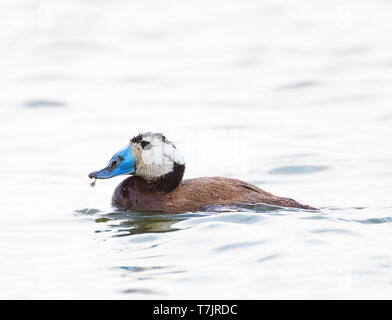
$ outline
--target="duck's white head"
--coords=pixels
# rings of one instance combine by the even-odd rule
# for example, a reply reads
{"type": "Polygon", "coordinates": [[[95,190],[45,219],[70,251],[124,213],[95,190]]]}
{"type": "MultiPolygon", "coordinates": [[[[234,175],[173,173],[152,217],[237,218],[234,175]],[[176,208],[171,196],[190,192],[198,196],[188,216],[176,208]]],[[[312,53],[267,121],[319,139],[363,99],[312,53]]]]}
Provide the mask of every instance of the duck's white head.
{"type": "Polygon", "coordinates": [[[106,168],[89,174],[89,178],[105,179],[124,174],[131,174],[139,177],[147,181],[152,186],[153,190],[161,192],[168,192],[177,187],[180,183],[184,174],[185,166],[184,159],[171,141],[167,140],[165,136],[160,133],[149,133],[140,134],[132,138],[129,144],[113,156],[109,162],[106,168]]]}

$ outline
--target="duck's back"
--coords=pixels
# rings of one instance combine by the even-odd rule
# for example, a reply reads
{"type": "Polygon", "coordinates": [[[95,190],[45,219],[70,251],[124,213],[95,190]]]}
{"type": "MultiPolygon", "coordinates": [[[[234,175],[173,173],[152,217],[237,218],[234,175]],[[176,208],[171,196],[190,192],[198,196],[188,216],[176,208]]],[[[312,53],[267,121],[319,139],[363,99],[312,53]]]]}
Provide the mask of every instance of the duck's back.
{"type": "Polygon", "coordinates": [[[244,203],[263,203],[271,205],[308,209],[315,209],[299,203],[292,199],[280,197],[270,194],[251,184],[235,179],[219,177],[206,177],[193,179],[183,180],[177,188],[168,193],[159,193],[151,191],[150,185],[145,181],[138,177],[130,177],[119,184],[114,193],[112,201],[113,205],[120,208],[138,211],[158,211],[172,213],[194,211],[206,206],[217,205],[227,206],[244,203]]]}

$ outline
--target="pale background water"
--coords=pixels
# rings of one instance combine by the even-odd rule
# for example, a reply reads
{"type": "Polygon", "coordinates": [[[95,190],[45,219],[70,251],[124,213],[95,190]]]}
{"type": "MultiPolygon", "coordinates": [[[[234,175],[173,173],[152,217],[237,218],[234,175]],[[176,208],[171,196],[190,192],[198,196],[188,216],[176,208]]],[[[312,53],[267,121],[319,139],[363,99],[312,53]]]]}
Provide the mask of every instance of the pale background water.
{"type": "Polygon", "coordinates": [[[392,41],[392,1],[239,1],[128,1],[124,0],[78,1],[3,1],[0,5],[0,163],[1,167],[0,248],[0,298],[118,298],[122,299],[211,298],[392,298],[392,166],[392,41]],[[315,212],[258,206],[182,214],[157,215],[115,211],[110,206],[111,193],[123,177],[97,182],[95,189],[89,186],[88,173],[103,167],[114,153],[127,144],[132,136],[145,131],[163,131],[182,152],[186,161],[186,178],[219,175],[246,180],[274,194],[290,197],[321,209],[315,212]]]}

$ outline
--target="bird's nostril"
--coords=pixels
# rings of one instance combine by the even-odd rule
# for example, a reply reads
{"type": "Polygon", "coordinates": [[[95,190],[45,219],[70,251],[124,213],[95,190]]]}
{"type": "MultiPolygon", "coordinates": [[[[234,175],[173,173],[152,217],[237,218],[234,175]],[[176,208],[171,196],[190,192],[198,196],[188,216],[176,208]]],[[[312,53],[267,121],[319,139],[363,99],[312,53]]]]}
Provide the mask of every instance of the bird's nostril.
{"type": "Polygon", "coordinates": [[[117,161],[113,161],[111,165],[111,168],[115,168],[117,166],[118,162],[117,161]]]}

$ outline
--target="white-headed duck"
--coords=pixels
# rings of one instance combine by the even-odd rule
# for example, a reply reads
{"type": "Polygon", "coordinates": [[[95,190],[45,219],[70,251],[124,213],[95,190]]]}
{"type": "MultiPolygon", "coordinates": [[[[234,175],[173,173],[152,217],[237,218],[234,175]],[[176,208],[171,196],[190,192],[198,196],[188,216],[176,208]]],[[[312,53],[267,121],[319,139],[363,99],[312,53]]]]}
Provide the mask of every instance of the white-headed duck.
{"type": "Polygon", "coordinates": [[[303,205],[292,199],[276,196],[262,190],[254,185],[235,179],[219,177],[204,177],[193,179],[182,180],[185,169],[185,164],[183,158],[174,144],[159,133],[148,132],[134,137],[127,146],[115,154],[104,169],[90,173],[88,177],[98,179],[105,179],[124,174],[132,174],[115,188],[112,200],[112,205],[122,209],[137,211],[152,211],[172,213],[195,211],[203,207],[216,205],[229,206],[240,204],[253,204],[260,203],[277,206],[299,208],[311,210],[316,209],[310,206],[303,205]]]}

